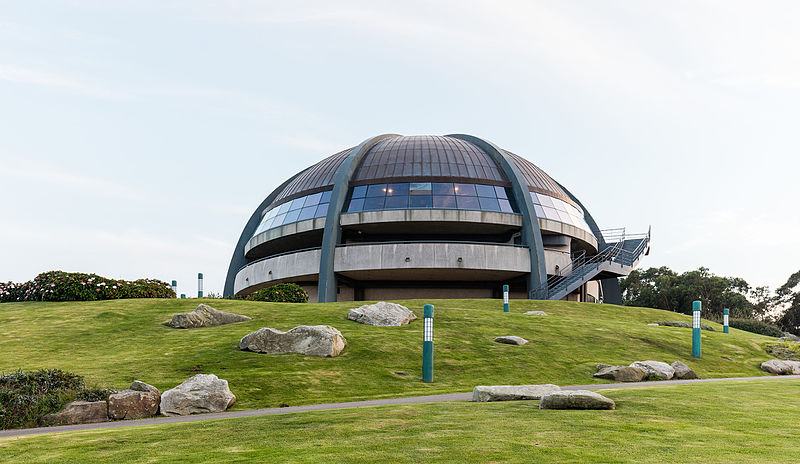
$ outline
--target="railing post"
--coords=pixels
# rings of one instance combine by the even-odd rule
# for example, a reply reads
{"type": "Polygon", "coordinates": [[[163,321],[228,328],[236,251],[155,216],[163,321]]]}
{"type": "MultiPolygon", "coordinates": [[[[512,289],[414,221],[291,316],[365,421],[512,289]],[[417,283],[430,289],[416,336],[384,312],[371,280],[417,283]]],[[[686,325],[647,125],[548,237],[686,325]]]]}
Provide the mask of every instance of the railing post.
{"type": "Polygon", "coordinates": [[[425,304],[423,310],[423,382],[433,382],[433,328],[434,306],[429,304],[425,304]]]}
{"type": "Polygon", "coordinates": [[[723,333],[729,333],[729,309],[725,307],[724,311],[723,320],[723,333]]]}
{"type": "Polygon", "coordinates": [[[700,325],[701,305],[701,301],[693,301],[693,330],[692,353],[693,357],[697,358],[701,358],[701,330],[700,325]]]}

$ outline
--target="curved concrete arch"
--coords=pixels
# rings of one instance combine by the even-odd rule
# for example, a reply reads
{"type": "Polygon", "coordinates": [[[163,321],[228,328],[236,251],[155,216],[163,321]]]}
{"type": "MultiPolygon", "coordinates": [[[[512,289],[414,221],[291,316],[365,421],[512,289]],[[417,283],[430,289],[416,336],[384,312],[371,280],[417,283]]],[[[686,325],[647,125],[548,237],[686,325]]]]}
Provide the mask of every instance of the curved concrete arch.
{"type": "Polygon", "coordinates": [[[368,139],[353,149],[337,170],[333,189],[326,218],[320,258],[318,289],[318,302],[335,302],[337,297],[337,281],[334,268],[336,245],[338,245],[341,238],[340,216],[347,197],[350,181],[364,156],[377,144],[386,139],[400,137],[400,134],[384,134],[368,139]]]}
{"type": "MultiPolygon", "coordinates": [[[[599,251],[601,251],[606,247],[606,243],[596,222],[585,206],[569,190],[559,183],[556,182],[573,201],[580,206],[584,213],[584,218],[598,242],[599,251]]],[[[622,305],[622,296],[618,278],[602,279],[601,284],[605,303],[622,305]]]]}
{"type": "Polygon", "coordinates": [[[257,228],[261,221],[261,214],[264,209],[269,206],[290,182],[300,175],[304,171],[301,171],[287,180],[269,194],[256,209],[246,224],[234,250],[226,277],[223,296],[229,297],[234,295],[234,286],[236,274],[247,262],[244,249],[257,228]]]}
{"type": "Polygon", "coordinates": [[[451,137],[466,141],[482,149],[491,156],[512,184],[512,191],[515,200],[520,207],[520,211],[523,216],[523,226],[521,230],[522,243],[529,248],[530,252],[531,271],[528,277],[527,289],[528,299],[541,299],[546,289],[547,279],[545,255],[540,227],[524,176],[514,162],[498,147],[485,139],[465,134],[448,134],[447,137],[451,137]]]}

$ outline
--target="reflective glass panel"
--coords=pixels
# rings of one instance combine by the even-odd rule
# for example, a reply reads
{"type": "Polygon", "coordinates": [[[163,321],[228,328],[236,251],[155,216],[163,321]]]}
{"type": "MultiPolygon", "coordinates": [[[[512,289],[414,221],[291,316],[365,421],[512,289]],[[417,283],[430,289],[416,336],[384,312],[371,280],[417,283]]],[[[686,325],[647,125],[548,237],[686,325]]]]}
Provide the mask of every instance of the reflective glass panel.
{"type": "Polygon", "coordinates": [[[281,214],[286,213],[289,209],[291,205],[291,202],[287,202],[280,205],[278,213],[281,214]]]}
{"type": "Polygon", "coordinates": [[[542,218],[546,218],[544,211],[541,205],[535,204],[534,206],[536,214],[537,217],[542,218]]]}
{"type": "Polygon", "coordinates": [[[362,198],[358,198],[360,199],[355,199],[351,200],[350,205],[348,209],[349,212],[359,212],[363,210],[365,200],[362,198]]]}
{"type": "Polygon", "coordinates": [[[537,195],[539,199],[541,205],[547,207],[554,207],[554,205],[551,197],[544,195],[537,195]]]}
{"type": "Polygon", "coordinates": [[[479,197],[480,209],[486,211],[501,211],[499,203],[497,199],[495,198],[479,197]]]}
{"type": "Polygon", "coordinates": [[[369,197],[365,199],[364,206],[364,211],[384,209],[385,197],[369,197]]]}
{"type": "Polygon", "coordinates": [[[495,189],[495,193],[497,198],[507,199],[506,189],[505,187],[495,186],[494,189],[495,189]]]}
{"type": "Polygon", "coordinates": [[[452,183],[433,183],[433,195],[455,195],[454,188],[452,183]]]}
{"type": "Polygon", "coordinates": [[[313,206],[307,206],[301,209],[298,217],[298,221],[307,220],[307,219],[311,219],[313,218],[316,211],[316,205],[311,205],[313,206]]]}
{"type": "Polygon", "coordinates": [[[456,197],[452,195],[433,195],[433,208],[443,208],[447,209],[452,208],[456,208],[456,197]]]}
{"type": "Polygon", "coordinates": [[[389,184],[387,191],[387,196],[391,195],[392,196],[401,196],[409,194],[409,183],[398,183],[396,184],[389,184]]]}
{"type": "Polygon", "coordinates": [[[386,197],[385,206],[383,206],[387,209],[403,209],[408,208],[408,196],[402,195],[393,195],[386,197]]]}
{"type": "Polygon", "coordinates": [[[558,215],[558,211],[554,208],[545,206],[543,208],[545,212],[545,216],[548,220],[549,219],[557,221],[560,221],[560,216],[558,215]]]}
{"type": "Polygon", "coordinates": [[[511,213],[513,212],[513,210],[510,203],[507,199],[498,199],[498,204],[499,202],[500,209],[502,212],[511,213]]]}
{"type": "Polygon", "coordinates": [[[330,199],[332,192],[331,190],[327,190],[329,191],[322,192],[322,197],[321,195],[320,203],[326,203],[330,201],[330,199]]]}
{"type": "Polygon", "coordinates": [[[456,196],[458,209],[476,210],[480,210],[480,205],[477,197],[471,196],[456,196]]]}
{"type": "Polygon", "coordinates": [[[410,195],[431,195],[432,191],[431,183],[410,183],[409,185],[410,195]]]}
{"type": "Polygon", "coordinates": [[[413,195],[409,197],[410,199],[410,208],[432,208],[432,197],[429,195],[413,195]]]}
{"type": "Polygon", "coordinates": [[[461,184],[457,183],[454,184],[455,194],[461,196],[477,196],[476,189],[474,184],[461,184]]]}
{"type": "Polygon", "coordinates": [[[479,184],[475,186],[477,193],[478,197],[496,198],[495,190],[493,186],[485,185],[481,185],[479,184]]]}
{"type": "Polygon", "coordinates": [[[314,194],[305,197],[305,201],[303,204],[304,207],[315,206],[319,203],[322,196],[322,192],[314,194]]]}
{"type": "Polygon", "coordinates": [[[353,188],[353,191],[352,198],[364,198],[366,195],[367,190],[367,186],[357,186],[353,188]]]}
{"type": "Polygon", "coordinates": [[[376,197],[385,196],[387,189],[386,184],[379,184],[375,185],[369,185],[367,188],[367,192],[366,197],[376,197]]]}
{"type": "Polygon", "coordinates": [[[298,217],[299,217],[300,211],[299,209],[295,210],[290,210],[286,215],[283,221],[283,224],[288,224],[294,222],[296,222],[298,217]]]}
{"type": "Polygon", "coordinates": [[[532,200],[534,204],[541,204],[537,195],[535,192],[530,192],[530,195],[532,200]]]}
{"type": "Polygon", "coordinates": [[[325,203],[318,205],[316,208],[315,214],[315,218],[325,217],[327,215],[328,207],[329,203],[325,203]]]}

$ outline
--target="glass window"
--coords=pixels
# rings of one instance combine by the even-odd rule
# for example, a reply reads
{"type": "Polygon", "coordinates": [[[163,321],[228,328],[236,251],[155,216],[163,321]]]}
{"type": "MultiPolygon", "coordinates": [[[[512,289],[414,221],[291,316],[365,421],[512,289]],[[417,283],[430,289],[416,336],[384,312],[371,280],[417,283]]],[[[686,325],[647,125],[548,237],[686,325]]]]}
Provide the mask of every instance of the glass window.
{"type": "Polygon", "coordinates": [[[316,208],[315,214],[315,218],[325,217],[327,215],[328,207],[329,203],[325,203],[318,205],[316,208]]]}
{"type": "Polygon", "coordinates": [[[507,213],[511,213],[514,212],[509,201],[506,199],[498,199],[500,210],[507,213]]]}
{"type": "Polygon", "coordinates": [[[479,184],[475,186],[477,193],[478,197],[496,198],[495,190],[493,186],[485,185],[481,185],[479,184]]]}
{"type": "Polygon", "coordinates": [[[444,209],[452,208],[452,209],[456,208],[456,197],[452,195],[433,195],[433,207],[436,208],[446,208],[444,209]]]}
{"type": "Polygon", "coordinates": [[[394,196],[407,196],[409,193],[409,183],[398,183],[394,184],[388,184],[387,196],[391,195],[394,196]]]}
{"type": "Polygon", "coordinates": [[[410,195],[431,195],[432,189],[431,183],[410,183],[409,185],[410,195]]]}
{"type": "Polygon", "coordinates": [[[365,199],[364,206],[364,211],[371,210],[379,210],[384,208],[385,197],[369,197],[365,199]]]}
{"type": "Polygon", "coordinates": [[[386,184],[378,184],[374,185],[369,185],[367,188],[367,192],[366,197],[378,197],[385,196],[387,189],[386,184]]]}
{"type": "Polygon", "coordinates": [[[546,218],[544,211],[541,205],[535,204],[534,206],[536,214],[537,217],[542,218],[546,218]]]}
{"type": "Polygon", "coordinates": [[[294,222],[296,222],[298,217],[299,217],[300,211],[299,209],[295,210],[290,210],[286,215],[283,221],[283,224],[288,224],[294,222]]]}
{"type": "Polygon", "coordinates": [[[554,206],[552,199],[548,196],[539,194],[540,195],[537,195],[542,206],[549,207],[553,208],[554,206]]]}
{"type": "Polygon", "coordinates": [[[364,208],[364,204],[365,200],[362,198],[358,198],[360,199],[352,199],[349,206],[348,211],[351,212],[359,212],[363,210],[364,208]]]}
{"type": "Polygon", "coordinates": [[[311,205],[313,206],[307,206],[301,209],[298,217],[298,221],[301,221],[313,218],[316,211],[316,205],[311,205]]]}
{"type": "Polygon", "coordinates": [[[480,210],[480,205],[477,197],[471,196],[457,196],[457,205],[458,209],[476,210],[480,210]]]}
{"type": "Polygon", "coordinates": [[[546,218],[549,219],[553,220],[560,221],[560,216],[558,215],[558,211],[554,208],[545,206],[543,207],[545,214],[546,218]]]}
{"type": "Polygon", "coordinates": [[[289,207],[289,211],[299,210],[302,207],[305,200],[305,197],[300,197],[302,198],[297,198],[293,200],[292,199],[291,206],[289,207]]]}
{"type": "Polygon", "coordinates": [[[560,217],[562,222],[564,222],[568,224],[572,224],[571,216],[567,213],[563,211],[558,211],[560,217]]]}
{"type": "Polygon", "coordinates": [[[279,209],[278,214],[282,214],[286,213],[291,205],[291,202],[287,202],[280,205],[279,209]]]}
{"type": "Polygon", "coordinates": [[[494,189],[495,189],[495,193],[497,198],[505,199],[509,198],[507,196],[506,189],[505,187],[495,186],[494,189]]]}
{"type": "Polygon", "coordinates": [[[538,205],[541,204],[537,195],[535,192],[529,192],[533,203],[538,205]]]}
{"type": "Polygon", "coordinates": [[[363,185],[361,186],[357,186],[353,188],[353,193],[352,198],[364,198],[366,195],[367,190],[367,186],[363,185]]]}
{"type": "Polygon", "coordinates": [[[386,209],[404,209],[408,207],[408,196],[404,195],[393,195],[386,197],[385,206],[386,209]]]}
{"type": "Polygon", "coordinates": [[[480,209],[486,211],[501,211],[498,200],[495,198],[479,197],[480,209]]]}
{"type": "Polygon", "coordinates": [[[432,187],[434,195],[455,195],[453,183],[433,183],[432,187]]]}
{"type": "Polygon", "coordinates": [[[330,201],[331,193],[332,195],[332,190],[327,190],[329,191],[322,192],[322,197],[321,195],[320,203],[326,203],[330,201]]]}
{"type": "Polygon", "coordinates": [[[280,214],[274,218],[272,224],[271,222],[270,228],[278,227],[278,226],[282,225],[283,221],[285,218],[285,214],[280,214]]]}
{"type": "Polygon", "coordinates": [[[303,205],[304,207],[315,206],[320,203],[320,200],[322,196],[322,192],[314,194],[305,197],[305,201],[303,205]]]}
{"type": "Polygon", "coordinates": [[[475,186],[474,184],[465,184],[455,183],[454,186],[455,194],[461,196],[477,196],[475,186]]]}
{"type": "Polygon", "coordinates": [[[432,196],[428,195],[413,195],[409,197],[410,199],[410,208],[432,208],[432,196]]]}

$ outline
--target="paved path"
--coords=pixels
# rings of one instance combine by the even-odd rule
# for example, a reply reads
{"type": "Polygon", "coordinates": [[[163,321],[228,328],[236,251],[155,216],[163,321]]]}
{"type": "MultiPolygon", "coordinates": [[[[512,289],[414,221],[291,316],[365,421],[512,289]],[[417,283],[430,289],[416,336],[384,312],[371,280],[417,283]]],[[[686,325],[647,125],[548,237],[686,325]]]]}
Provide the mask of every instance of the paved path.
{"type": "MultiPolygon", "coordinates": [[[[343,409],[373,406],[417,404],[422,403],[472,401],[472,392],[371,400],[337,403],[330,403],[290,407],[235,411],[184,416],[164,417],[156,417],[144,419],[49,427],[22,429],[0,430],[0,438],[48,433],[105,429],[135,426],[190,422],[219,419],[227,419],[313,411],[343,409]]],[[[788,375],[786,376],[769,376],[659,381],[632,383],[617,383],[563,386],[562,390],[597,390],[627,388],[645,388],[662,386],[740,380],[767,380],[800,379],[800,375],[788,375]]]]}

